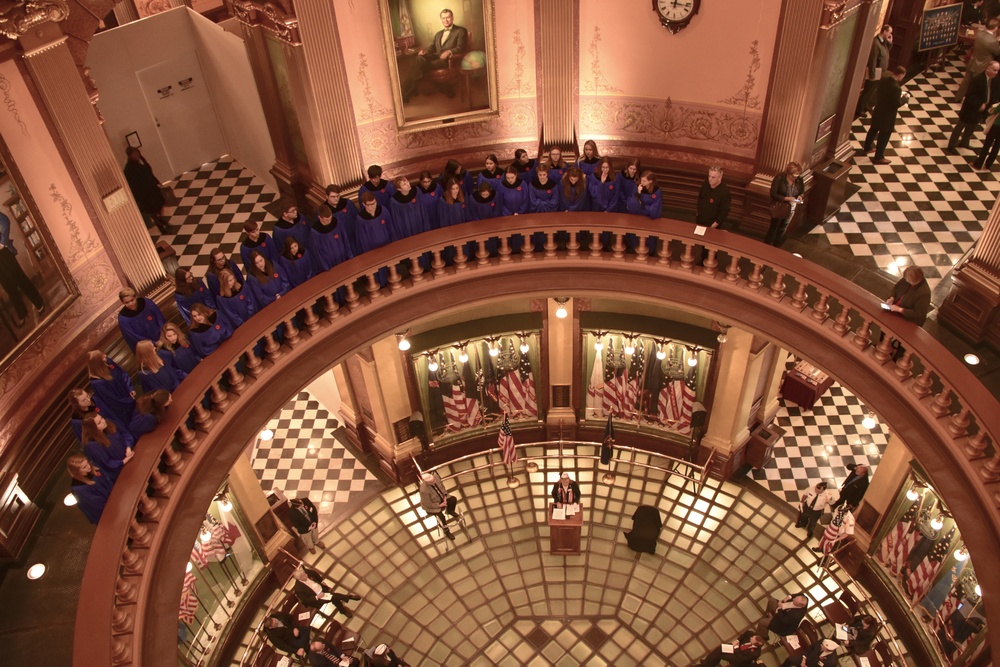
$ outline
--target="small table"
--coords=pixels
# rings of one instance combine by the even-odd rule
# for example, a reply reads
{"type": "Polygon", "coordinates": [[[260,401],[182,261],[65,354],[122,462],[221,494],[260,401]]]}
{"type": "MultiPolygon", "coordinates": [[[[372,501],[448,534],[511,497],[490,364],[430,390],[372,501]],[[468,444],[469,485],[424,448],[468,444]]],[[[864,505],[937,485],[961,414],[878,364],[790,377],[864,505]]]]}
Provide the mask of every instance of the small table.
{"type": "Polygon", "coordinates": [[[801,638],[797,635],[791,636],[795,638],[795,645],[789,642],[790,637],[784,636],[780,637],[780,643],[787,653],[789,658],[794,658],[802,656],[808,647],[803,645],[801,638]]]}
{"type": "Polygon", "coordinates": [[[806,362],[802,361],[786,374],[782,387],[782,395],[785,400],[796,404],[805,409],[811,409],[816,402],[832,385],[833,381],[829,376],[806,362]]]}
{"type": "Polygon", "coordinates": [[[572,516],[562,520],[554,519],[552,515],[556,505],[551,502],[548,515],[548,524],[550,528],[550,553],[567,555],[581,553],[581,538],[583,505],[580,503],[580,510],[572,516]]]}

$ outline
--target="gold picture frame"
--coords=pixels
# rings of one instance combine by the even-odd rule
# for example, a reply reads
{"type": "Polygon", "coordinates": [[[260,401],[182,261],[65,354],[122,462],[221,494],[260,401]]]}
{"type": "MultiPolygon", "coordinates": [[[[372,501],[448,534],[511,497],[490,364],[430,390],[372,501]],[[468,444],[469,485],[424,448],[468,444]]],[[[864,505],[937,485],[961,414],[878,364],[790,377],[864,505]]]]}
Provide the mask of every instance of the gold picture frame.
{"type": "Polygon", "coordinates": [[[494,9],[494,0],[378,0],[397,127],[402,132],[416,131],[448,125],[478,122],[499,116],[499,106],[494,9]],[[448,10],[451,14],[450,30],[444,17],[448,10]]]}

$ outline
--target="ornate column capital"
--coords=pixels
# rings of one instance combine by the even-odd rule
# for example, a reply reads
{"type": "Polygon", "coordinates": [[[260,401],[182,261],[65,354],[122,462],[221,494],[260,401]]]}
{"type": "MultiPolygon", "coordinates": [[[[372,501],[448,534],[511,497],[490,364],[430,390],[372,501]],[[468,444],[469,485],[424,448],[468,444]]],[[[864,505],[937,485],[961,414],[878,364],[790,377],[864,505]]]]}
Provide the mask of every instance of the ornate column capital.
{"type": "Polygon", "coordinates": [[[233,4],[234,12],[238,21],[250,27],[259,27],[275,36],[282,42],[292,46],[301,45],[298,20],[291,0],[276,0],[272,2],[257,0],[238,0],[233,4]]]}
{"type": "Polygon", "coordinates": [[[68,0],[23,0],[11,2],[0,2],[0,34],[10,39],[15,40],[34,27],[45,22],[59,22],[67,18],[69,14],[68,0]]]}

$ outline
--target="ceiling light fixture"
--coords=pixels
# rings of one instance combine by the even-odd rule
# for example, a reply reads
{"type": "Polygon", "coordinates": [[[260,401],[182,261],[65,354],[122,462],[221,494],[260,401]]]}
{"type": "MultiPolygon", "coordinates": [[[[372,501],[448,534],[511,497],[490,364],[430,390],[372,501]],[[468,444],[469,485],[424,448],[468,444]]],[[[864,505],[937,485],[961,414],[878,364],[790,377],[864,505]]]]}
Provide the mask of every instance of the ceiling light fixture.
{"type": "Polygon", "coordinates": [[[437,353],[436,351],[432,353],[428,353],[428,360],[427,367],[429,372],[434,373],[438,371],[439,365],[437,358],[437,353]]]}
{"type": "Polygon", "coordinates": [[[274,436],[274,431],[268,428],[264,428],[260,433],[259,436],[262,441],[268,441],[272,440],[274,436]]]}
{"type": "Polygon", "coordinates": [[[529,346],[527,342],[527,335],[523,333],[519,334],[520,338],[520,344],[519,349],[522,354],[527,354],[529,351],[529,346]]]}
{"type": "Polygon", "coordinates": [[[43,563],[35,563],[28,568],[26,575],[29,580],[36,580],[42,577],[45,573],[47,568],[43,563]]]}
{"type": "Polygon", "coordinates": [[[554,299],[558,305],[555,314],[557,318],[561,319],[565,319],[568,315],[568,311],[566,307],[566,303],[570,300],[566,297],[559,297],[554,299]]]}
{"type": "Polygon", "coordinates": [[[972,353],[964,354],[964,360],[967,364],[972,365],[978,365],[980,362],[980,358],[976,355],[972,353]]]}
{"type": "Polygon", "coordinates": [[[63,502],[65,506],[69,507],[77,505],[77,499],[71,492],[64,497],[63,502]]]}
{"type": "Polygon", "coordinates": [[[407,337],[409,333],[409,330],[403,331],[405,332],[395,334],[397,341],[397,346],[400,351],[407,351],[411,348],[411,344],[407,337]]]}

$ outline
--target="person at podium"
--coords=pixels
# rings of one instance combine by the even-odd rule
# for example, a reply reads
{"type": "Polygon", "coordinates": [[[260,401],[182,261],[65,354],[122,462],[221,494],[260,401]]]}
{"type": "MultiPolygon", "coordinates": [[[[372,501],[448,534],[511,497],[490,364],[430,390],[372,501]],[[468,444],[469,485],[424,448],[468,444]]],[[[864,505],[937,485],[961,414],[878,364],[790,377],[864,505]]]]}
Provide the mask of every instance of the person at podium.
{"type": "Polygon", "coordinates": [[[569,474],[565,472],[561,474],[560,478],[554,485],[552,489],[552,495],[556,508],[561,508],[566,505],[579,504],[581,496],[579,487],[577,483],[571,479],[569,474]]]}

